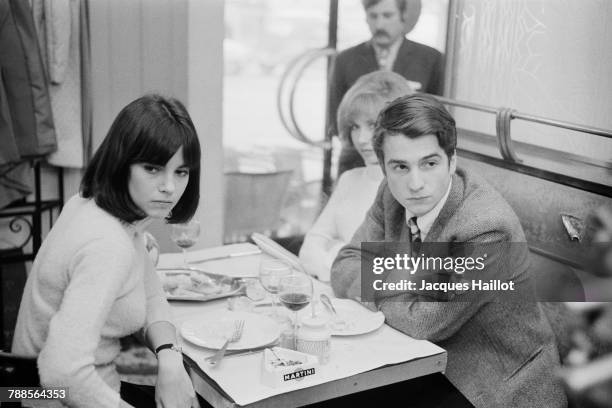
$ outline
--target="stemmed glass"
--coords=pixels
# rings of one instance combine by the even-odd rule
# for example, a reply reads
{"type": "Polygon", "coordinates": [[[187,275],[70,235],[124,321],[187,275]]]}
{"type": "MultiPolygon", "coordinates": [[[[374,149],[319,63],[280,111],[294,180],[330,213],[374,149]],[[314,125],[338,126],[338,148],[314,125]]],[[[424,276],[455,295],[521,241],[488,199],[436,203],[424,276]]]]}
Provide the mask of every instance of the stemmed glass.
{"type": "Polygon", "coordinates": [[[291,275],[292,271],[289,265],[277,259],[268,259],[264,258],[260,260],[259,276],[259,280],[264,289],[272,295],[272,312],[271,317],[280,322],[287,319],[279,315],[277,307],[277,296],[279,288],[279,281],[284,277],[291,275]]]}
{"type": "Polygon", "coordinates": [[[293,332],[294,348],[295,350],[297,343],[297,327],[298,323],[297,312],[307,306],[311,301],[313,294],[313,286],[312,279],[304,273],[295,273],[291,275],[280,278],[278,289],[281,303],[290,310],[294,312],[293,332]]]}
{"type": "Polygon", "coordinates": [[[193,246],[197,242],[200,232],[200,225],[199,221],[191,219],[189,222],[181,224],[172,224],[171,235],[171,239],[177,246],[181,248],[183,255],[184,267],[188,269],[187,253],[187,249],[193,246]]]}

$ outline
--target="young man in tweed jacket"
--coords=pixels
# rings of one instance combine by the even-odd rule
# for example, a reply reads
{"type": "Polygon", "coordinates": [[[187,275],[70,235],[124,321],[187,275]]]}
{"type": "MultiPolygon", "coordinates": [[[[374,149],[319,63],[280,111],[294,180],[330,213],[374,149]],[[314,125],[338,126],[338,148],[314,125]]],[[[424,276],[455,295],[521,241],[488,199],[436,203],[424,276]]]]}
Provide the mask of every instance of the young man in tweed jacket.
{"type": "MultiPolygon", "coordinates": [[[[336,296],[362,300],[361,242],[400,242],[423,241],[421,245],[433,242],[468,243],[474,247],[496,244],[525,243],[526,239],[517,216],[503,198],[479,176],[456,167],[456,130],[454,120],[442,105],[431,96],[415,94],[397,99],[382,111],[377,122],[373,144],[385,175],[374,203],[350,243],[341,250],[332,267],[331,282],[336,296]]],[[[431,340],[448,351],[447,378],[477,407],[563,407],[567,404],[564,392],[554,373],[559,361],[551,326],[536,301],[507,301],[496,299],[494,294],[466,290],[452,293],[442,301],[433,293],[424,291],[381,292],[366,306],[379,308],[385,315],[387,324],[415,338],[431,340]]],[[[484,269],[478,273],[488,279],[493,277],[525,288],[529,281],[528,245],[507,245],[512,249],[486,261],[484,269]]],[[[385,279],[388,283],[402,277],[393,270],[385,279]]]]}

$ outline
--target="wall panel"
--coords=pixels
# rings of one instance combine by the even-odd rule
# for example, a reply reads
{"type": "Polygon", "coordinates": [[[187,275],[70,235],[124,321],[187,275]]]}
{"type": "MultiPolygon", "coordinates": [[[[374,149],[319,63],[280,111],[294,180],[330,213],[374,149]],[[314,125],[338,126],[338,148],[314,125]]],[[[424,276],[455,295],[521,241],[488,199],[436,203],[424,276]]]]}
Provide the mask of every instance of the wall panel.
{"type": "MultiPolygon", "coordinates": [[[[612,2],[603,0],[459,0],[452,96],[458,99],[489,105],[513,107],[521,112],[598,127],[612,129],[612,37],[612,30],[608,23],[612,18],[612,2]]],[[[513,134],[515,139],[585,155],[604,160],[612,160],[612,147],[610,142],[594,136],[513,121],[513,134]]],[[[491,132],[494,127],[494,121],[483,121],[481,117],[463,110],[457,110],[458,125],[470,129],[491,132]]]]}
{"type": "MultiPolygon", "coordinates": [[[[202,247],[220,244],[222,232],[222,87],[223,0],[200,0],[110,0],[106,1],[92,1],[90,11],[91,22],[93,81],[93,116],[94,149],[100,144],[113,120],[121,108],[130,101],[145,93],[153,91],[176,97],[185,103],[193,118],[203,147],[202,194],[198,215],[203,225],[203,235],[197,246],[202,247]]],[[[152,229],[166,252],[179,250],[169,241],[166,225],[157,222],[152,229]]]]}

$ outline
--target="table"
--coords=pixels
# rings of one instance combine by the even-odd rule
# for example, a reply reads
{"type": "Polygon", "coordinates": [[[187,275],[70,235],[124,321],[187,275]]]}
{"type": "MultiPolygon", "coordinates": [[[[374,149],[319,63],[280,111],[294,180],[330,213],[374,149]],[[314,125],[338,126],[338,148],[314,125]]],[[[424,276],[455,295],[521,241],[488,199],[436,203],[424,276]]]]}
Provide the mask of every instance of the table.
{"type": "MultiPolygon", "coordinates": [[[[195,390],[214,407],[233,407],[237,406],[260,407],[285,407],[306,405],[435,373],[445,372],[447,355],[444,350],[428,341],[414,339],[384,324],[379,330],[364,335],[332,338],[332,356],[329,363],[320,367],[318,378],[308,378],[299,383],[276,388],[268,387],[260,383],[261,353],[225,358],[219,368],[212,368],[203,361],[205,357],[212,355],[214,351],[199,347],[184,341],[182,345],[195,390]]],[[[222,272],[231,276],[257,276],[259,254],[249,256],[211,260],[193,266],[218,273],[222,272]]],[[[202,303],[196,302],[171,302],[174,322],[179,329],[183,322],[197,316],[204,311],[226,310],[226,299],[202,303]]],[[[248,243],[202,250],[190,254],[193,260],[251,251],[256,248],[248,243]]],[[[160,257],[160,267],[181,264],[180,254],[165,254],[160,257]]],[[[331,294],[331,288],[317,281],[314,292],[331,294]]]]}

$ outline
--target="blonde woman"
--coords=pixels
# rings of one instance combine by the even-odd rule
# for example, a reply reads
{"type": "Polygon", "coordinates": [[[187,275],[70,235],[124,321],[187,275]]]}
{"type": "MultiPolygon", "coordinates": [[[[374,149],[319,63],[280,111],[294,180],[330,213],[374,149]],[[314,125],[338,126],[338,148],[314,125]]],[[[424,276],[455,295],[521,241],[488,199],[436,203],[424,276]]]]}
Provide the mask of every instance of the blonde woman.
{"type": "Polygon", "coordinates": [[[308,273],[323,281],[329,281],[331,266],[341,247],[348,243],[365,216],[374,199],[379,185],[384,177],[371,143],[374,126],[379,112],[389,102],[401,96],[412,92],[406,80],[398,74],[388,71],[377,71],[361,77],[346,93],[339,106],[337,119],[340,137],[345,144],[354,146],[365,162],[365,167],[358,167],[342,173],[328,202],[311,229],[306,235],[299,254],[300,261],[308,273]]]}

